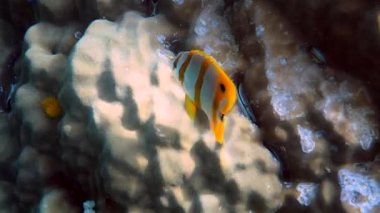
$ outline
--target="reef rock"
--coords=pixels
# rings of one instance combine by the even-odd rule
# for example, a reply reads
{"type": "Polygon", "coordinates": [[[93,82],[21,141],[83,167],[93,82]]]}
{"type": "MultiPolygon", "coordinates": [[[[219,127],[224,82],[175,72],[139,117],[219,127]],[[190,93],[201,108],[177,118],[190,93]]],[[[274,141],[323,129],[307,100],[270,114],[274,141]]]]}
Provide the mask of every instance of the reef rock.
{"type": "Polygon", "coordinates": [[[153,83],[157,72],[161,72],[163,66],[169,66],[160,64],[159,57],[153,50],[157,49],[160,45],[158,37],[168,35],[172,30],[162,17],[144,19],[138,13],[127,13],[121,22],[115,23],[104,20],[96,20],[89,27],[83,37],[75,47],[70,67],[70,81],[61,90],[60,100],[66,112],[63,122],[63,126],[66,133],[62,141],[63,146],[67,146],[67,159],[74,169],[81,169],[84,173],[81,181],[85,182],[87,168],[99,166],[101,175],[105,178],[105,191],[111,193],[114,200],[125,206],[125,199],[137,200],[140,196],[147,196],[143,193],[146,189],[143,181],[146,175],[151,153],[144,147],[156,144],[154,140],[155,129],[148,129],[151,135],[145,135],[142,126],[153,118],[153,109],[157,104],[153,102],[153,95],[158,88],[153,83]],[[82,153],[75,157],[70,154],[72,148],[82,153]],[[102,161],[95,160],[102,150],[104,145],[104,150],[101,156],[102,161]],[[83,157],[82,163],[77,164],[75,159],[79,160],[83,157]],[[94,149],[87,149],[90,145],[94,149]],[[93,164],[99,161],[100,165],[93,164]],[[150,34],[145,33],[149,30],[150,34]]]}
{"type": "Polygon", "coordinates": [[[65,213],[70,212],[77,213],[82,212],[78,208],[71,204],[69,201],[68,195],[64,192],[60,190],[54,189],[56,190],[51,190],[45,193],[44,194],[39,204],[39,206],[38,211],[42,213],[51,213],[49,212],[65,213]]]}
{"type": "Polygon", "coordinates": [[[379,173],[380,165],[378,160],[373,162],[363,163],[359,163],[345,166],[339,170],[338,175],[339,184],[341,188],[340,197],[343,206],[347,212],[357,212],[358,210],[361,212],[378,212],[380,209],[380,177],[379,173]]]}
{"type": "Polygon", "coordinates": [[[36,204],[40,197],[38,197],[48,183],[51,177],[52,177],[62,170],[62,168],[59,163],[59,160],[52,156],[49,156],[41,153],[35,149],[27,145],[22,151],[19,157],[18,162],[18,170],[16,182],[17,184],[17,191],[20,202],[19,208],[24,209],[28,209],[32,208],[36,204]]]}
{"type": "Polygon", "coordinates": [[[15,192],[14,187],[16,187],[12,184],[4,181],[0,181],[0,208],[5,212],[18,212],[17,204],[14,202],[15,196],[15,192]]]}
{"type": "Polygon", "coordinates": [[[25,41],[28,48],[25,54],[26,58],[25,62],[28,67],[28,72],[23,72],[22,74],[21,81],[29,81],[36,87],[44,90],[48,90],[54,94],[58,92],[64,77],[64,71],[66,64],[68,54],[77,40],[75,33],[78,27],[72,26],[59,27],[48,23],[41,22],[29,28],[25,36],[25,41]]]}
{"type": "MultiPolygon", "coordinates": [[[[219,203],[223,203],[225,196],[223,189],[229,187],[224,173],[234,172],[234,167],[242,161],[247,168],[248,174],[260,179],[263,186],[270,186],[270,190],[251,184],[232,174],[228,175],[231,180],[235,180],[244,192],[243,199],[238,201],[243,205],[252,201],[247,198],[253,193],[260,195],[267,202],[262,209],[276,209],[281,205],[282,199],[280,195],[281,189],[277,176],[278,164],[267,150],[258,144],[257,130],[235,112],[231,114],[226,134],[226,144],[242,144],[247,144],[247,152],[257,152],[259,168],[248,160],[239,160],[241,156],[234,156],[239,163],[228,164],[225,171],[221,169],[218,155],[213,151],[215,143],[211,133],[195,126],[184,110],[183,103],[185,94],[172,75],[170,62],[173,55],[165,49],[164,39],[174,34],[175,30],[161,15],[145,19],[135,12],[125,13],[123,20],[116,22],[96,20],[89,27],[72,52],[69,70],[69,80],[61,89],[60,100],[66,113],[62,121],[65,137],[60,143],[64,146],[76,147],[80,154],[70,159],[73,169],[79,169],[78,163],[74,163],[80,157],[89,158],[87,168],[99,168],[99,175],[104,178],[104,190],[121,206],[125,206],[125,200],[138,204],[136,208],[155,205],[155,209],[186,209],[195,204],[191,197],[192,193],[201,194],[209,190],[215,191],[210,196],[219,203]],[[101,152],[99,164],[91,164],[97,155],[101,152]],[[186,192],[188,188],[193,188],[195,192],[186,192]],[[171,190],[174,186],[180,188],[171,190]]],[[[81,181],[85,181],[86,172],[86,167],[80,167],[84,175],[81,181]]],[[[231,205],[225,204],[226,208],[234,208],[235,202],[231,205]]],[[[226,145],[223,152],[233,148],[226,145]]],[[[246,159],[255,155],[246,153],[246,159]]],[[[213,204],[205,209],[214,209],[213,204]]],[[[247,176],[241,172],[241,177],[247,176]]],[[[207,195],[204,200],[209,200],[207,195]]]]}
{"type": "Polygon", "coordinates": [[[377,92],[380,88],[378,84],[371,82],[379,82],[380,76],[376,74],[380,63],[378,56],[380,52],[379,19],[379,15],[378,2],[367,0],[363,1],[359,0],[354,0],[347,2],[336,0],[307,1],[297,0],[290,2],[286,2],[279,0],[274,0],[273,4],[275,8],[281,10],[283,17],[289,21],[304,38],[309,44],[316,45],[323,51],[328,63],[334,67],[338,67],[340,72],[345,72],[354,77],[363,81],[374,101],[379,104],[380,96],[377,92]]]}
{"type": "Polygon", "coordinates": [[[41,101],[49,94],[42,90],[37,90],[33,85],[29,84],[24,84],[18,88],[15,97],[14,106],[14,110],[16,114],[13,125],[16,125],[15,132],[19,133],[19,141],[23,146],[27,145],[31,145],[40,150],[47,151],[51,151],[55,152],[59,139],[57,124],[57,120],[49,118],[44,112],[41,106],[41,101]]]}
{"type": "MultiPolygon", "coordinates": [[[[375,108],[366,90],[361,83],[333,69],[324,67],[313,62],[311,55],[302,47],[302,43],[287,22],[276,11],[271,5],[263,1],[258,1],[250,5],[254,9],[255,35],[265,53],[252,56],[257,63],[253,65],[245,72],[244,89],[252,100],[251,106],[256,110],[265,135],[268,141],[268,146],[273,147],[281,155],[285,162],[286,169],[290,171],[304,170],[315,176],[324,175],[334,163],[339,163],[344,159],[351,159],[353,152],[359,148],[364,153],[373,150],[379,137],[378,122],[375,108]],[[300,162],[298,164],[290,163],[294,161],[300,162]],[[307,159],[302,156],[309,155],[307,159]],[[340,153],[338,158],[336,152],[340,153]]],[[[298,175],[303,176],[307,174],[302,172],[298,175]]]]}
{"type": "Polygon", "coordinates": [[[0,165],[5,165],[9,166],[12,162],[17,156],[19,150],[19,146],[16,141],[17,141],[14,135],[13,136],[13,131],[11,130],[11,126],[9,122],[9,118],[5,115],[0,115],[0,133],[1,137],[0,146],[0,165]]]}
{"type": "Polygon", "coordinates": [[[278,179],[277,175],[280,168],[278,162],[270,152],[259,144],[260,138],[258,131],[247,119],[237,114],[231,116],[228,126],[230,135],[228,140],[228,132],[226,133],[227,137],[227,142],[220,151],[220,157],[222,169],[226,175],[227,184],[231,194],[227,194],[227,199],[233,200],[239,197],[242,205],[246,204],[251,209],[258,211],[276,210],[282,203],[282,186],[278,179]],[[241,194],[233,194],[235,189],[241,194]],[[254,181],[248,177],[254,178],[261,181],[254,181]],[[236,187],[233,191],[234,185],[236,187]]]}
{"type": "Polygon", "coordinates": [[[189,47],[192,49],[202,49],[207,53],[213,56],[222,66],[231,75],[239,69],[241,65],[239,56],[238,51],[238,46],[236,43],[235,38],[231,31],[231,28],[226,17],[223,14],[223,8],[219,1],[213,2],[207,2],[197,18],[195,19],[193,24],[190,29],[190,34],[189,38],[187,42],[189,47]]]}

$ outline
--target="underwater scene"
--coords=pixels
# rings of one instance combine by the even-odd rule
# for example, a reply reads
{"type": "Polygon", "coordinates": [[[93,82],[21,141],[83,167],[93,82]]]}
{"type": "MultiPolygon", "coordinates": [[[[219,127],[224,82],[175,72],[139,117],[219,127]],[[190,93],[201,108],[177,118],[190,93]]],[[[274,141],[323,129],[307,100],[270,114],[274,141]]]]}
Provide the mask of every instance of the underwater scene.
{"type": "Polygon", "coordinates": [[[380,2],[376,0],[88,0],[2,0],[0,8],[0,213],[7,213],[199,213],[295,213],[299,212],[324,213],[380,213],[380,2]]]}

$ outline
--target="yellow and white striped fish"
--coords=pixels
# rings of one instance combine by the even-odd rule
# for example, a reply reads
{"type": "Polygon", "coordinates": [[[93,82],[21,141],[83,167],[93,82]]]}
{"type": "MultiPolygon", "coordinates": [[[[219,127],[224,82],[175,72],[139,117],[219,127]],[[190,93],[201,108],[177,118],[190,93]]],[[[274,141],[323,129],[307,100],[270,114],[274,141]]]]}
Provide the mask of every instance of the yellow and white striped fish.
{"type": "Polygon", "coordinates": [[[192,50],[190,51],[180,52],[174,61],[173,68],[175,77],[180,81],[186,92],[185,105],[186,111],[193,120],[195,118],[197,109],[202,109],[206,114],[210,122],[210,127],[214,133],[217,142],[222,144],[224,139],[224,117],[233,107],[237,98],[237,94],[235,86],[233,82],[213,57],[200,50],[192,50]]]}

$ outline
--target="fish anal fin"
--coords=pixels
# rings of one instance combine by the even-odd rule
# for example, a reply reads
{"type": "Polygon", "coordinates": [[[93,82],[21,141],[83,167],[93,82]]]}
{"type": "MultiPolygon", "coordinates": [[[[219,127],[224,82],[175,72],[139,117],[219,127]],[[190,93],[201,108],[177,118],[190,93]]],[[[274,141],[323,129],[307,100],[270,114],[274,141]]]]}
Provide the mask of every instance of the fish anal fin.
{"type": "Polygon", "coordinates": [[[196,116],[197,107],[196,106],[194,102],[195,101],[192,101],[186,94],[185,101],[185,108],[187,113],[192,120],[194,120],[196,116]]]}

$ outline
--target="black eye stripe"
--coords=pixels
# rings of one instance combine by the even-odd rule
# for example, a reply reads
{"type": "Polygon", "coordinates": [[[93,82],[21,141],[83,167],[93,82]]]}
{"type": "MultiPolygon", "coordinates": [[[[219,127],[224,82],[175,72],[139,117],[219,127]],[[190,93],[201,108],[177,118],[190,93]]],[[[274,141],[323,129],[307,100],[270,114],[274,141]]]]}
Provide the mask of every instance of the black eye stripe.
{"type": "Polygon", "coordinates": [[[222,83],[221,82],[220,87],[221,91],[224,93],[226,89],[224,84],[222,83]]]}
{"type": "Polygon", "coordinates": [[[180,53],[176,58],[174,62],[173,63],[173,68],[174,70],[177,66],[178,61],[180,57],[180,53]]]}

